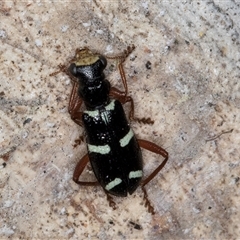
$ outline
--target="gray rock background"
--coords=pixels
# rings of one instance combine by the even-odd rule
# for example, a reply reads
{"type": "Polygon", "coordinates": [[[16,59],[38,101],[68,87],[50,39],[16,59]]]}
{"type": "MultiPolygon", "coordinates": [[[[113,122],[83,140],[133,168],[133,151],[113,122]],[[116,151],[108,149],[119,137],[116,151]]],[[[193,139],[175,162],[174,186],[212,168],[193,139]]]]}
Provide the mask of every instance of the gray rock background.
{"type": "MultiPolygon", "coordinates": [[[[170,239],[236,239],[240,237],[239,189],[240,167],[239,153],[240,105],[240,73],[239,34],[240,4],[236,1],[102,1],[89,1],[62,2],[40,1],[36,4],[31,1],[17,2],[3,1],[0,6],[0,103],[0,239],[14,238],[37,239],[170,239]],[[169,152],[170,158],[166,166],[147,187],[149,197],[157,213],[153,216],[148,213],[143,204],[143,195],[140,189],[127,198],[114,198],[118,208],[114,212],[109,206],[102,188],[80,187],[71,180],[73,171],[78,161],[87,151],[84,143],[73,149],[74,140],[84,131],[70,119],[67,108],[71,87],[70,79],[62,73],[52,77],[48,75],[58,70],[58,64],[67,64],[74,55],[75,49],[86,46],[105,54],[117,54],[132,44],[137,48],[124,63],[130,94],[134,98],[136,115],[140,117],[151,117],[155,122],[153,126],[132,123],[133,128],[138,137],[152,141],[162,146],[169,152]]],[[[119,74],[114,61],[110,61],[105,74],[114,86],[122,88],[119,74]]],[[[162,158],[143,150],[146,175],[150,173],[162,158]]],[[[84,177],[91,174],[90,167],[84,177]]]]}

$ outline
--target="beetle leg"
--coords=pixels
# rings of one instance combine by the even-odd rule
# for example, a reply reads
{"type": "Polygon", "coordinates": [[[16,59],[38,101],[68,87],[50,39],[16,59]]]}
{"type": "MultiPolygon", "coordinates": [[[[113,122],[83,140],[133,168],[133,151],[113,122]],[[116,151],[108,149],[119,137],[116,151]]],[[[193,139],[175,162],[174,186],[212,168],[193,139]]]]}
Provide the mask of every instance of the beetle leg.
{"type": "Polygon", "coordinates": [[[63,72],[67,74],[69,76],[73,83],[72,91],[71,91],[69,103],[68,107],[68,111],[70,115],[72,120],[77,124],[81,126],[82,126],[82,112],[79,111],[83,101],[78,95],[77,91],[78,89],[78,85],[76,81],[69,72],[65,65],[63,65],[59,64],[59,71],[57,71],[53,73],[50,74],[50,76],[54,76],[61,72],[63,72]]]}
{"type": "MultiPolygon", "coordinates": [[[[89,186],[95,186],[99,185],[99,183],[98,181],[92,182],[86,182],[80,181],[78,180],[84,169],[89,161],[89,158],[88,154],[85,154],[78,163],[75,169],[73,176],[73,181],[78,184],[80,185],[89,186]]],[[[116,203],[113,200],[112,196],[111,196],[105,191],[107,198],[108,203],[109,201],[109,206],[113,208],[115,211],[116,207],[116,203]]]]}
{"type": "Polygon", "coordinates": [[[72,82],[76,82],[76,80],[69,71],[67,67],[65,66],[67,65],[60,64],[58,65],[59,69],[59,70],[54,72],[48,75],[51,76],[55,76],[62,72],[68,75],[68,76],[71,80],[72,82]]]}
{"type": "Polygon", "coordinates": [[[144,186],[154,178],[157,174],[165,165],[168,159],[168,152],[159,146],[151,142],[146,140],[138,139],[138,142],[140,146],[141,147],[152,152],[160,155],[164,157],[164,161],[149,175],[151,176],[149,176],[142,182],[142,186],[144,186]]]}
{"type": "Polygon", "coordinates": [[[128,92],[128,88],[127,83],[126,76],[123,66],[123,64],[127,57],[132,53],[135,48],[135,47],[133,44],[132,46],[128,46],[126,50],[125,50],[123,55],[118,65],[119,70],[123,85],[124,85],[125,93],[127,96],[128,92]]]}
{"type": "Polygon", "coordinates": [[[135,47],[133,44],[132,46],[128,46],[126,50],[121,54],[116,56],[106,56],[106,58],[119,60],[118,66],[121,78],[124,88],[124,92],[117,89],[118,88],[112,87],[110,91],[110,96],[114,96],[113,97],[118,99],[122,104],[125,104],[126,102],[130,102],[131,106],[129,114],[129,119],[132,120],[144,123],[145,124],[151,124],[155,123],[149,118],[140,118],[134,117],[134,104],[133,100],[131,96],[128,96],[128,89],[125,71],[124,72],[123,64],[126,59],[132,52],[135,48],[135,47]]]}
{"type": "Polygon", "coordinates": [[[133,100],[131,96],[126,96],[125,92],[123,92],[118,89],[114,87],[112,87],[109,95],[117,99],[123,104],[130,102],[130,106],[129,119],[135,121],[146,124],[152,124],[155,122],[150,118],[138,118],[134,116],[134,104],[133,100]]]}
{"type": "Polygon", "coordinates": [[[78,88],[78,84],[74,81],[73,80],[73,85],[72,90],[70,96],[69,104],[68,107],[68,111],[70,115],[72,120],[77,124],[81,126],[82,126],[82,116],[83,112],[79,111],[83,102],[83,100],[79,97],[77,92],[78,88]]]}
{"type": "Polygon", "coordinates": [[[79,144],[80,146],[83,141],[84,143],[84,136],[80,136],[77,140],[76,138],[74,142],[76,143],[73,145],[74,148],[78,146],[79,144]]]}
{"type": "Polygon", "coordinates": [[[164,157],[164,161],[145,179],[142,181],[141,186],[142,190],[144,194],[145,206],[148,207],[148,211],[153,214],[154,214],[154,209],[151,204],[148,198],[148,195],[145,188],[144,188],[146,184],[150,182],[161,170],[165,165],[168,160],[168,152],[159,146],[151,142],[145,140],[139,139],[138,138],[138,142],[140,146],[141,147],[155,153],[160,155],[164,157]]]}
{"type": "Polygon", "coordinates": [[[115,59],[119,61],[118,66],[119,71],[121,76],[122,81],[125,91],[125,95],[126,97],[128,93],[128,89],[127,82],[125,72],[123,66],[123,64],[127,57],[132,53],[135,48],[135,47],[133,44],[132,46],[128,46],[126,50],[121,54],[114,56],[105,56],[106,58],[111,59],[115,59]]]}
{"type": "Polygon", "coordinates": [[[103,55],[107,58],[110,59],[114,59],[119,60],[123,62],[124,62],[127,57],[134,51],[135,47],[133,44],[132,46],[128,46],[127,49],[124,50],[123,53],[118,54],[118,55],[113,56],[103,55]]]}
{"type": "Polygon", "coordinates": [[[107,196],[107,201],[109,202],[109,206],[113,208],[114,211],[117,207],[116,206],[116,204],[113,200],[112,196],[110,196],[105,190],[105,192],[107,196]]]}
{"type": "Polygon", "coordinates": [[[74,172],[73,177],[73,181],[78,184],[80,185],[91,186],[95,186],[100,184],[97,181],[93,182],[86,182],[80,181],[78,180],[84,169],[89,161],[89,157],[88,154],[85,154],[80,160],[77,165],[74,172]]]}
{"type": "Polygon", "coordinates": [[[54,72],[48,75],[51,76],[55,76],[60,73],[63,72],[67,73],[66,72],[66,66],[61,64],[58,65],[59,69],[59,70],[54,72]]]}

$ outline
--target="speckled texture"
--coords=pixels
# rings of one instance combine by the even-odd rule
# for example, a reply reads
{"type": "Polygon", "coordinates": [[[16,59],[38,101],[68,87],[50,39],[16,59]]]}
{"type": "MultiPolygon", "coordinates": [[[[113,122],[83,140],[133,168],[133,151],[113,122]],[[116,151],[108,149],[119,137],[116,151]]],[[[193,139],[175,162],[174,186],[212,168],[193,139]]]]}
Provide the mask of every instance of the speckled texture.
{"type": "MultiPolygon", "coordinates": [[[[239,145],[240,113],[240,62],[239,31],[240,5],[235,1],[163,1],[96,1],[63,2],[41,1],[15,2],[3,1],[0,6],[0,77],[0,157],[0,239],[14,238],[37,239],[176,239],[240,239],[240,203],[239,179],[240,175],[239,145]],[[101,188],[80,187],[71,180],[76,163],[87,152],[84,144],[73,148],[74,141],[83,131],[69,117],[67,108],[71,85],[69,78],[62,73],[52,77],[48,75],[58,69],[58,64],[67,64],[74,54],[76,48],[86,46],[106,54],[117,54],[132,44],[137,47],[125,63],[125,70],[128,78],[129,90],[135,101],[136,115],[140,117],[151,117],[156,122],[151,126],[132,123],[135,133],[140,137],[155,142],[163,147],[169,152],[170,158],[166,166],[148,186],[149,197],[157,213],[153,216],[148,213],[143,204],[142,193],[140,189],[127,198],[114,198],[119,208],[114,211],[109,207],[104,193],[101,188]]],[[[156,166],[161,158],[144,150],[145,168],[146,176],[156,166]]],[[[107,77],[113,85],[122,88],[119,75],[113,60],[106,71],[107,77]]]]}

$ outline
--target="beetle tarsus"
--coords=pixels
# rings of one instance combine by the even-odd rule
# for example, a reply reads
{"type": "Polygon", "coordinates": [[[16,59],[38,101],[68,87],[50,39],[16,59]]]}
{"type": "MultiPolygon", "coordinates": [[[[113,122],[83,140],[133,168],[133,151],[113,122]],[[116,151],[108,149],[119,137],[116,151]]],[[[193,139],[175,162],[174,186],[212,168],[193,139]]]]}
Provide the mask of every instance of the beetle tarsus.
{"type": "Polygon", "coordinates": [[[84,142],[84,138],[85,137],[81,136],[77,139],[76,138],[74,142],[76,143],[72,146],[75,148],[79,145],[81,145],[82,142],[84,142]]]}
{"type": "Polygon", "coordinates": [[[154,122],[151,118],[137,118],[135,117],[130,120],[132,120],[140,123],[147,124],[151,125],[155,123],[154,122]]]}
{"type": "Polygon", "coordinates": [[[109,205],[114,211],[117,207],[116,206],[116,204],[113,200],[112,196],[111,196],[107,193],[106,192],[107,198],[108,203],[109,201],[109,205]]]}
{"type": "Polygon", "coordinates": [[[155,213],[154,209],[150,202],[148,198],[148,195],[145,188],[142,186],[142,190],[144,194],[144,197],[143,197],[145,201],[145,202],[144,206],[149,210],[147,211],[153,215],[155,214],[155,213]]]}

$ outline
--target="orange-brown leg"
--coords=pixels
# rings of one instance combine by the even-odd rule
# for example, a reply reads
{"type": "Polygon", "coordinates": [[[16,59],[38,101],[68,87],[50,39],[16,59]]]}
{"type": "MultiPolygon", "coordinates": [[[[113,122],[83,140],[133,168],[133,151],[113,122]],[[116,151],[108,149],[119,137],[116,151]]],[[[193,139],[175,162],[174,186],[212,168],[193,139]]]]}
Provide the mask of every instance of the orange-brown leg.
{"type": "Polygon", "coordinates": [[[60,73],[63,72],[67,73],[66,66],[61,64],[58,65],[59,69],[59,70],[48,75],[51,76],[55,76],[60,73]]]}
{"type": "Polygon", "coordinates": [[[107,200],[109,204],[109,206],[113,208],[114,211],[117,207],[116,206],[116,204],[113,200],[112,196],[110,195],[105,191],[105,192],[107,196],[107,200]]]}
{"type": "Polygon", "coordinates": [[[82,126],[82,116],[83,112],[79,111],[83,102],[83,101],[78,95],[78,91],[77,93],[78,87],[78,85],[74,80],[72,90],[70,96],[69,104],[68,109],[68,111],[70,115],[72,120],[77,124],[81,126],[82,126]]]}
{"type": "Polygon", "coordinates": [[[78,110],[82,107],[81,106],[83,101],[79,96],[77,91],[78,89],[78,84],[76,80],[70,73],[65,65],[60,64],[58,65],[59,69],[60,70],[50,74],[50,76],[54,76],[61,72],[63,72],[69,76],[73,84],[72,90],[70,96],[69,104],[68,107],[68,111],[70,115],[72,120],[77,124],[81,126],[82,126],[82,112],[78,110]]]}
{"type": "Polygon", "coordinates": [[[155,213],[153,208],[148,198],[148,196],[147,192],[145,188],[145,185],[149,183],[161,170],[165,165],[168,160],[168,152],[159,146],[151,142],[144,140],[138,139],[138,142],[141,148],[143,148],[160,155],[164,157],[164,161],[145,179],[142,181],[141,186],[142,190],[144,194],[145,205],[148,209],[149,212],[153,214],[155,213]]]}
{"type": "Polygon", "coordinates": [[[105,56],[106,58],[111,59],[115,59],[119,61],[118,66],[122,81],[125,91],[125,96],[127,96],[128,92],[128,88],[126,78],[125,72],[123,66],[123,64],[127,57],[132,53],[135,48],[135,47],[133,44],[132,46],[128,46],[126,50],[121,54],[114,56],[105,56]]]}
{"type": "Polygon", "coordinates": [[[89,157],[88,154],[85,154],[80,160],[77,165],[74,172],[73,177],[73,181],[78,184],[80,185],[91,186],[95,186],[100,184],[97,181],[93,182],[86,182],[80,181],[78,180],[84,169],[89,161],[89,157]]]}
{"type": "MultiPolygon", "coordinates": [[[[79,97],[77,92],[78,88],[78,84],[74,81],[73,80],[73,85],[72,90],[70,96],[69,104],[68,107],[68,111],[70,115],[72,120],[77,124],[81,126],[82,126],[82,116],[83,112],[79,111],[83,102],[81,98],[79,97]]],[[[84,138],[83,136],[79,136],[79,138],[75,140],[75,144],[73,145],[74,149],[77,145],[80,145],[84,138]]]]}
{"type": "MultiPolygon", "coordinates": [[[[78,184],[80,185],[87,186],[95,186],[99,185],[99,183],[98,181],[90,182],[83,181],[79,181],[79,178],[83,171],[89,161],[89,157],[88,154],[85,154],[78,163],[75,169],[73,176],[73,181],[78,184]]],[[[116,207],[116,203],[114,202],[112,197],[105,191],[110,208],[111,206],[115,211],[116,207]]]]}
{"type": "Polygon", "coordinates": [[[155,122],[150,118],[138,118],[134,116],[134,104],[133,100],[131,96],[128,96],[124,93],[126,92],[121,91],[114,87],[112,87],[109,95],[116,99],[117,99],[123,104],[130,102],[130,106],[129,119],[132,120],[142,123],[147,124],[152,124],[155,122]]]}
{"type": "Polygon", "coordinates": [[[134,104],[133,100],[131,96],[128,96],[128,89],[126,77],[125,72],[123,66],[123,64],[126,59],[132,52],[135,48],[134,44],[133,46],[128,46],[128,48],[122,54],[115,56],[105,56],[110,59],[114,59],[119,60],[118,66],[121,77],[122,82],[124,87],[124,91],[121,91],[114,87],[111,88],[110,92],[110,96],[111,96],[117,99],[123,104],[127,103],[125,102],[130,102],[131,106],[129,114],[129,119],[144,123],[145,124],[151,124],[155,123],[149,118],[140,118],[134,117],[134,104]]]}

